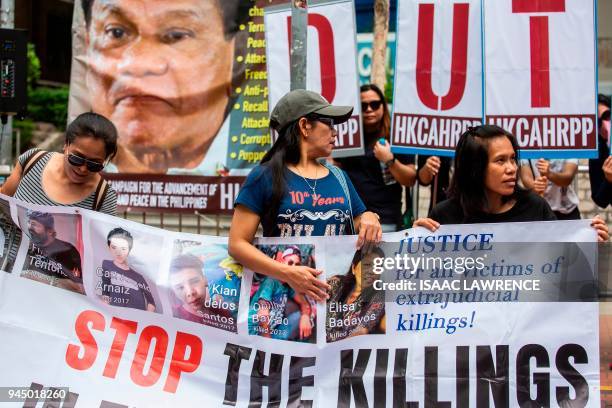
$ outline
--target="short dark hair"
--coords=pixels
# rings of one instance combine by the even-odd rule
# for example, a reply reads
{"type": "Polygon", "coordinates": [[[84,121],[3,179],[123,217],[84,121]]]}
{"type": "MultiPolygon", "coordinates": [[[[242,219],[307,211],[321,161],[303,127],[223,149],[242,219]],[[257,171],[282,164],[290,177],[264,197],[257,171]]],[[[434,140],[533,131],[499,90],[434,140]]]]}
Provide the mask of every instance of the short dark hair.
{"type": "Polygon", "coordinates": [[[190,254],[183,254],[176,257],[171,261],[170,268],[170,274],[174,274],[179,272],[185,269],[193,269],[200,272],[203,276],[203,263],[197,256],[190,254]]]}
{"type": "MultiPolygon", "coordinates": [[[[239,30],[239,26],[247,21],[249,17],[250,2],[242,0],[215,0],[221,11],[224,25],[224,30],[226,39],[234,36],[239,30]]],[[[81,4],[85,19],[86,24],[88,28],[91,21],[93,4],[95,0],[81,0],[81,4]]]]}
{"type": "Polygon", "coordinates": [[[109,232],[107,236],[107,245],[110,246],[110,240],[114,237],[121,238],[127,241],[130,250],[132,249],[133,245],[133,238],[131,234],[126,230],[122,228],[115,228],[109,232]]]}
{"type": "Polygon", "coordinates": [[[65,142],[67,145],[71,144],[79,137],[90,137],[103,141],[105,146],[105,155],[107,159],[113,158],[117,151],[117,140],[118,136],[116,127],[109,119],[99,114],[91,112],[87,112],[81,114],[67,126],[65,137],[65,142]]]}
{"type": "MultiPolygon", "coordinates": [[[[488,205],[485,188],[485,180],[489,157],[488,149],[491,141],[500,137],[506,137],[512,145],[518,170],[519,156],[519,147],[514,135],[500,127],[495,125],[483,125],[470,128],[460,136],[455,152],[454,169],[449,188],[449,197],[458,201],[466,218],[487,211],[488,205]]],[[[517,181],[513,194],[502,198],[504,203],[524,192],[517,181]]],[[[517,179],[521,177],[517,171],[517,179]]]]}
{"type": "Polygon", "coordinates": [[[611,99],[609,96],[602,94],[598,94],[598,104],[601,104],[605,106],[609,109],[611,108],[611,99]]]}

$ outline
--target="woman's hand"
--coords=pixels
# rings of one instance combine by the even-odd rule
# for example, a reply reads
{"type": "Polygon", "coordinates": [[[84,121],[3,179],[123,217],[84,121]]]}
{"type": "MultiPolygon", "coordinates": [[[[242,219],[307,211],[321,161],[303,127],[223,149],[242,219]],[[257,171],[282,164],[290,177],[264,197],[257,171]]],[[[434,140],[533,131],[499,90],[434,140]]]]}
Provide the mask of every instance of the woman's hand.
{"type": "Polygon", "coordinates": [[[355,221],[356,227],[358,230],[357,250],[363,248],[367,251],[371,245],[377,244],[382,238],[382,229],[379,221],[379,217],[374,213],[370,211],[366,211],[359,216],[355,221]]]}
{"type": "Polygon", "coordinates": [[[608,227],[604,220],[598,216],[595,216],[592,220],[592,221],[590,225],[597,231],[598,237],[598,242],[604,242],[608,241],[609,237],[609,232],[608,227]]]}
{"type": "Polygon", "coordinates": [[[550,170],[550,162],[547,160],[543,159],[539,159],[536,164],[536,168],[537,168],[541,176],[546,176],[547,178],[550,170]]]}
{"type": "Polygon", "coordinates": [[[438,174],[441,163],[440,158],[436,156],[430,156],[426,161],[426,162],[422,170],[423,171],[427,172],[430,176],[432,178],[436,176],[438,174]]]}
{"type": "Polygon", "coordinates": [[[323,301],[328,298],[327,291],[331,288],[328,284],[316,278],[323,272],[306,266],[286,265],[283,272],[283,278],[296,292],[310,297],[318,301],[323,301]]]}
{"type": "Polygon", "coordinates": [[[548,182],[548,178],[544,176],[540,176],[535,179],[533,189],[534,192],[539,195],[542,196],[544,195],[548,182]]]}
{"type": "Polygon", "coordinates": [[[299,338],[301,339],[309,338],[312,332],[312,327],[310,319],[310,316],[307,314],[302,314],[300,318],[299,325],[299,338]]]}
{"type": "Polygon", "coordinates": [[[390,143],[385,143],[384,145],[377,141],[373,148],[374,155],[380,162],[385,163],[393,159],[394,155],[391,151],[390,143]]]}
{"type": "Polygon", "coordinates": [[[419,218],[414,221],[413,226],[414,227],[423,227],[433,232],[435,232],[440,226],[440,224],[436,221],[430,218],[419,218]]]}

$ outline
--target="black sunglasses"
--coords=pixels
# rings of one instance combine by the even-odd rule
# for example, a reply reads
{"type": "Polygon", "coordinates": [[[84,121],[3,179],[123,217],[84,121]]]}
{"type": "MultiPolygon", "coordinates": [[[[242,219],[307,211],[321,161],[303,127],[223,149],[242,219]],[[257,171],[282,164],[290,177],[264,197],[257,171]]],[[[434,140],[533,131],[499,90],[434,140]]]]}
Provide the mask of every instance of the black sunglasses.
{"type": "Polygon", "coordinates": [[[361,103],[362,111],[364,111],[364,112],[368,110],[368,107],[372,109],[374,111],[378,110],[382,104],[382,101],[380,100],[374,100],[376,101],[364,102],[361,103]]]}
{"type": "Polygon", "coordinates": [[[80,156],[73,153],[69,153],[67,157],[69,162],[72,166],[79,167],[83,166],[85,164],[89,172],[95,172],[93,173],[99,172],[103,170],[105,166],[105,164],[90,160],[80,156]]]}

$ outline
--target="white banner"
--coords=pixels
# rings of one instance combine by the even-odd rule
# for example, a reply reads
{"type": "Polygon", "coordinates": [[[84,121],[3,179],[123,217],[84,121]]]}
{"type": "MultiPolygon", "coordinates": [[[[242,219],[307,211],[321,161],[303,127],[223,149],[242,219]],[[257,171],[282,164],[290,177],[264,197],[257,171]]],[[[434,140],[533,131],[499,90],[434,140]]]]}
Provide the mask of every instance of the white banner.
{"type": "MultiPolygon", "coordinates": [[[[307,71],[307,89],[320,93],[332,104],[354,106],[353,115],[348,122],[336,126],[338,133],[333,156],[338,157],[363,154],[363,140],[360,114],[361,110],[357,64],[356,29],[354,3],[349,0],[332,0],[309,5],[308,10],[307,71]]],[[[270,111],[282,96],[290,91],[290,43],[291,9],[287,6],[265,8],[264,20],[266,29],[266,43],[269,96],[270,111]]]]}
{"type": "Polygon", "coordinates": [[[597,157],[597,136],[596,103],[597,96],[596,55],[595,2],[591,0],[553,0],[540,2],[528,0],[505,0],[501,1],[486,1],[484,5],[484,23],[486,71],[486,121],[500,126],[516,135],[524,158],[597,157]]]}
{"type": "Polygon", "coordinates": [[[578,286],[568,273],[596,236],[588,221],[443,226],[434,234],[418,228],[384,236],[386,243],[368,254],[355,256],[355,236],[258,240],[259,249],[279,262],[307,265],[320,269],[331,288],[327,303],[314,304],[282,282],[244,270],[228,256],[226,238],[169,232],[84,210],[29,205],[3,196],[0,200],[0,221],[5,239],[0,278],[0,400],[24,407],[52,401],[52,388],[69,399],[63,406],[85,407],[182,406],[308,406],[319,407],[420,406],[448,402],[454,406],[515,406],[533,403],[543,406],[599,406],[598,302],[520,301],[520,289],[487,288],[484,276],[505,277],[505,284],[544,285],[555,274],[564,286],[578,286]],[[551,242],[577,243],[569,260],[557,255],[555,247],[543,252],[536,247],[551,242]],[[435,280],[442,269],[426,266],[427,253],[444,258],[446,279],[435,280]],[[382,282],[422,286],[417,291],[378,290],[382,282]],[[425,290],[435,282],[459,282],[464,290],[425,290]],[[491,249],[502,242],[520,246],[503,253],[491,249]],[[480,287],[464,287],[470,274],[480,277],[469,282],[480,287]],[[410,262],[415,271],[397,262],[410,262]],[[465,258],[448,256],[460,252],[465,258]]]}
{"type": "Polygon", "coordinates": [[[400,3],[398,10],[398,39],[393,126],[393,151],[424,154],[453,155],[458,136],[469,127],[480,124],[484,116],[486,123],[496,124],[517,136],[522,158],[584,158],[597,156],[596,95],[597,97],[595,1],[565,0],[536,1],[528,0],[496,0],[449,2],[426,2],[413,0],[400,3]]]}
{"type": "Polygon", "coordinates": [[[482,85],[481,0],[454,2],[428,2],[414,0],[400,2],[398,8],[397,51],[392,143],[396,152],[443,155],[452,155],[459,136],[470,126],[481,124],[483,113],[482,85]]]}

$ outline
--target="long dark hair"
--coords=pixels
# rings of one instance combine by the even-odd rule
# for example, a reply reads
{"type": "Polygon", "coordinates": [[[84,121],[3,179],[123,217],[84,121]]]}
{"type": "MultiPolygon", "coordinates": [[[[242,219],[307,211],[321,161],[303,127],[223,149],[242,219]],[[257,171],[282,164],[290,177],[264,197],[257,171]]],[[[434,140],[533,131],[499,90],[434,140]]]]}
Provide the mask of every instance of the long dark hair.
{"type": "MultiPolygon", "coordinates": [[[[480,213],[487,212],[489,205],[486,195],[485,182],[486,172],[489,160],[488,148],[491,140],[501,137],[506,137],[512,145],[518,170],[519,156],[519,147],[515,137],[511,133],[496,125],[483,125],[470,128],[460,136],[455,152],[454,166],[454,172],[450,182],[449,191],[449,197],[458,201],[462,208],[466,218],[473,216],[480,213]]],[[[511,195],[502,197],[502,202],[506,202],[526,193],[519,185],[518,181],[520,175],[517,169],[517,181],[514,191],[511,195]]]]}
{"type": "Polygon", "coordinates": [[[364,92],[372,90],[378,95],[382,103],[383,111],[383,115],[381,120],[380,129],[380,133],[378,137],[383,137],[389,141],[390,133],[391,120],[388,105],[383,92],[377,85],[373,84],[365,84],[360,87],[360,92],[364,92]]]}

